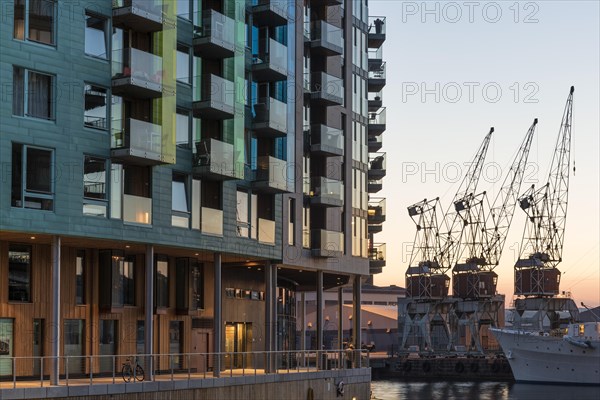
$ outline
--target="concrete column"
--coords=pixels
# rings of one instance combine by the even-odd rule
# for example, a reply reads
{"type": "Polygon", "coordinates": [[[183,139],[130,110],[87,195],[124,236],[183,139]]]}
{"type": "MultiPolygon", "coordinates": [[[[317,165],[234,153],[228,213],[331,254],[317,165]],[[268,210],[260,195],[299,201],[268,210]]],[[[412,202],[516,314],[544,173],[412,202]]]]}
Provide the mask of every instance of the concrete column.
{"type": "Polygon", "coordinates": [[[61,298],[60,294],[61,290],[60,285],[61,275],[60,271],[61,265],[61,238],[54,235],[51,248],[52,258],[52,320],[53,322],[51,334],[51,354],[53,358],[52,360],[51,383],[53,385],[58,385],[59,383],[60,364],[59,360],[60,354],[61,334],[60,336],[62,323],[60,310],[61,298]]]}
{"type": "Polygon", "coordinates": [[[215,377],[220,377],[221,365],[221,354],[222,349],[221,345],[222,341],[222,323],[223,325],[222,316],[222,291],[221,287],[222,283],[221,268],[222,268],[221,261],[221,253],[214,253],[214,322],[213,351],[218,355],[214,358],[213,375],[215,377]]]}
{"type": "MultiPolygon", "coordinates": [[[[273,305],[273,269],[271,264],[267,263],[264,268],[265,292],[265,340],[264,344],[266,353],[272,351],[272,337],[273,329],[272,331],[273,305]]],[[[271,359],[268,355],[265,359],[265,373],[271,372],[271,359]]]]}
{"type": "Polygon", "coordinates": [[[354,345],[355,349],[360,349],[361,343],[361,291],[362,287],[361,282],[361,275],[355,275],[353,285],[353,323],[354,345]]]}
{"type": "Polygon", "coordinates": [[[323,271],[318,270],[317,273],[316,298],[316,332],[317,336],[316,340],[317,344],[317,364],[321,370],[324,366],[321,365],[321,358],[318,352],[323,350],[323,309],[324,305],[323,296],[323,271]]]}
{"type": "Polygon", "coordinates": [[[339,286],[338,291],[338,349],[343,349],[343,324],[344,320],[343,315],[343,288],[339,286]]]}
{"type": "Polygon", "coordinates": [[[154,250],[153,245],[146,245],[145,264],[145,306],[145,319],[144,330],[145,336],[144,347],[144,351],[148,356],[146,362],[146,379],[149,381],[153,381],[154,377],[153,364],[153,348],[154,328],[153,324],[154,288],[154,250]]]}

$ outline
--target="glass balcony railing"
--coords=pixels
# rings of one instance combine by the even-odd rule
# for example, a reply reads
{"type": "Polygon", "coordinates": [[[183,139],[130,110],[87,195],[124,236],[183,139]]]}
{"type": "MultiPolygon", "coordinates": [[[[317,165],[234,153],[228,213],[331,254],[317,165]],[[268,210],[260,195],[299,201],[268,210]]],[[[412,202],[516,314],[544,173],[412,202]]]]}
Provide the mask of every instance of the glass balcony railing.
{"type": "Polygon", "coordinates": [[[368,146],[368,150],[371,154],[372,153],[379,151],[382,147],[382,140],[381,136],[368,136],[368,143],[367,141],[368,146]]]}
{"type": "Polygon", "coordinates": [[[128,28],[138,32],[154,32],[162,30],[163,16],[163,0],[112,0],[113,10],[113,24],[115,27],[128,28]]]}
{"type": "Polygon", "coordinates": [[[123,220],[130,223],[143,224],[147,225],[152,224],[152,199],[150,198],[124,194],[123,199],[123,220]]]}
{"type": "Polygon", "coordinates": [[[344,155],[344,136],[342,130],[333,128],[322,124],[315,124],[311,126],[310,134],[311,142],[311,152],[327,153],[333,155],[344,155]]]}
{"type": "Polygon", "coordinates": [[[369,257],[370,261],[383,262],[383,265],[385,265],[386,257],[386,244],[384,243],[374,243],[370,249],[369,247],[369,257]]]}
{"type": "Polygon", "coordinates": [[[368,180],[368,182],[367,189],[368,193],[376,193],[382,190],[383,185],[382,180],[381,178],[372,178],[368,180]]]}
{"type": "Polygon", "coordinates": [[[327,204],[335,206],[339,206],[343,205],[344,197],[344,184],[340,181],[323,177],[311,177],[311,192],[313,196],[313,199],[317,200],[320,204],[327,204]]]}
{"type": "Polygon", "coordinates": [[[325,106],[334,105],[342,105],[344,101],[344,84],[343,79],[330,75],[324,72],[315,72],[310,75],[311,89],[310,88],[311,95],[311,99],[322,102],[325,106]]]}
{"type": "Polygon", "coordinates": [[[372,34],[376,35],[386,35],[386,16],[369,16],[368,25],[368,32],[371,36],[372,34]]]}
{"type": "Polygon", "coordinates": [[[368,201],[368,223],[379,224],[383,223],[386,218],[386,198],[374,198],[368,201]]]}
{"type": "MultiPolygon", "coordinates": [[[[195,117],[200,118],[216,120],[220,120],[232,118],[234,114],[234,99],[235,95],[233,82],[219,76],[212,74],[207,74],[202,76],[199,93],[194,93],[194,97],[193,112],[195,117]]],[[[194,82],[198,79],[194,77],[194,82]]]]}
{"type": "Polygon", "coordinates": [[[275,243],[275,221],[259,218],[258,221],[258,240],[260,243],[274,245],[275,243]]]}
{"type": "Polygon", "coordinates": [[[279,26],[287,24],[288,12],[288,2],[279,0],[251,0],[252,10],[254,21],[257,26],[279,26]]]}
{"type": "Polygon", "coordinates": [[[311,47],[315,52],[323,54],[327,56],[336,55],[341,55],[343,52],[343,46],[342,29],[332,25],[323,20],[312,22],[311,35],[311,47]]]}
{"type": "Polygon", "coordinates": [[[342,256],[344,249],[344,233],[320,229],[311,229],[311,249],[314,255],[320,257],[333,257],[342,256]]]}
{"type": "Polygon", "coordinates": [[[382,153],[380,152],[378,153],[373,153],[369,155],[369,169],[372,170],[385,170],[386,168],[386,153],[382,153]]]}
{"type": "Polygon", "coordinates": [[[383,91],[381,90],[377,92],[368,92],[368,111],[371,112],[377,112],[383,105],[383,91]]]}
{"type": "Polygon", "coordinates": [[[368,79],[372,80],[385,80],[386,78],[386,64],[387,63],[383,62],[380,69],[369,70],[368,75],[368,79]]]}
{"type": "Polygon", "coordinates": [[[285,80],[287,77],[287,46],[286,46],[271,38],[270,38],[261,44],[262,51],[258,54],[253,56],[252,60],[253,64],[254,77],[259,81],[274,81],[285,80]]]}
{"type": "Polygon", "coordinates": [[[202,233],[221,236],[223,235],[223,211],[221,210],[203,207],[201,209],[201,229],[202,233]]]}
{"type": "Polygon", "coordinates": [[[194,168],[194,173],[197,175],[228,178],[226,177],[235,178],[234,163],[234,152],[233,145],[212,138],[202,141],[196,142],[196,150],[194,168]]]}
{"type": "Polygon", "coordinates": [[[127,48],[125,49],[113,50],[112,67],[113,89],[113,94],[121,94],[125,92],[130,96],[139,97],[160,97],[162,94],[162,83],[163,65],[161,57],[144,51],[133,48],[127,48]]]}
{"type": "Polygon", "coordinates": [[[162,15],[163,9],[163,0],[112,0],[113,9],[116,9],[126,7],[133,7],[142,11],[153,14],[162,15]]]}
{"type": "Polygon", "coordinates": [[[374,135],[378,135],[384,132],[386,128],[386,108],[384,107],[377,111],[369,113],[368,124],[369,134],[374,135]]]}
{"type": "Polygon", "coordinates": [[[371,47],[368,51],[368,57],[369,69],[375,68],[376,67],[383,62],[383,47],[380,47],[376,49],[371,49],[371,47]]]}
{"type": "Polygon", "coordinates": [[[235,44],[234,31],[235,33],[235,25],[234,20],[214,10],[210,9],[194,14],[194,40],[193,42],[195,54],[198,57],[213,59],[233,57],[235,44]],[[201,21],[195,21],[199,19],[197,15],[201,15],[201,21]]]}
{"type": "Polygon", "coordinates": [[[157,161],[161,160],[162,148],[162,126],[155,124],[130,118],[123,119],[113,119],[111,125],[111,146],[114,156],[118,154],[134,158],[140,158],[157,161]],[[117,150],[125,150],[121,153],[117,150]]]}
{"type": "Polygon", "coordinates": [[[274,137],[281,136],[285,136],[287,132],[287,105],[284,103],[271,97],[264,97],[259,99],[252,107],[254,115],[253,124],[253,128],[258,135],[272,136],[274,137]]]}
{"type": "Polygon", "coordinates": [[[258,157],[255,181],[254,185],[257,189],[261,189],[265,191],[274,193],[287,191],[287,162],[284,160],[269,156],[258,157]]]}

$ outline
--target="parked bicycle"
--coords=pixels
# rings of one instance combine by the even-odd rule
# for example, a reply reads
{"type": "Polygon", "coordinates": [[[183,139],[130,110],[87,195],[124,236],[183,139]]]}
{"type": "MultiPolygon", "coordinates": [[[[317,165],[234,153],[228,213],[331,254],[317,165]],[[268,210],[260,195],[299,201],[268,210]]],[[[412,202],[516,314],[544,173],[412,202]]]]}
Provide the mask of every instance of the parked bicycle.
{"type": "Polygon", "coordinates": [[[140,382],[144,380],[144,371],[140,364],[138,363],[137,358],[128,357],[123,364],[122,369],[122,377],[125,382],[130,382],[134,378],[140,382]]]}

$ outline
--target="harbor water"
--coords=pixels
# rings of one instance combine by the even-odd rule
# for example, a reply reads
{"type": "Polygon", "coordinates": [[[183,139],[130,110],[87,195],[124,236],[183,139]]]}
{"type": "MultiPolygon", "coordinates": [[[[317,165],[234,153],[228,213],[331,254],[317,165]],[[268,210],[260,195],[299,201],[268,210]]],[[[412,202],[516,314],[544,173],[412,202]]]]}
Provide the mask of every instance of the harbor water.
{"type": "Polygon", "coordinates": [[[409,382],[397,380],[373,380],[371,385],[372,399],[385,400],[503,400],[600,400],[600,386],[570,386],[516,383],[504,382],[440,382],[409,382]]]}

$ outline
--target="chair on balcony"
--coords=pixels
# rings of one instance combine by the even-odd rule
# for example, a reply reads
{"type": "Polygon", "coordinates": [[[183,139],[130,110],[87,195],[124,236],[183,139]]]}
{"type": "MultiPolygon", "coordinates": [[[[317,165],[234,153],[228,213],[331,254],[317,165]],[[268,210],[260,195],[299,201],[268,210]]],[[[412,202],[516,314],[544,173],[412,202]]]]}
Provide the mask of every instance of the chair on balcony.
{"type": "Polygon", "coordinates": [[[384,160],[383,156],[379,156],[375,158],[374,158],[371,163],[371,168],[372,170],[376,170],[383,169],[383,160],[384,160]]]}
{"type": "Polygon", "coordinates": [[[200,141],[202,142],[197,142],[195,143],[196,149],[196,165],[201,166],[206,166],[210,164],[210,152],[207,145],[206,141],[200,141]]]}

